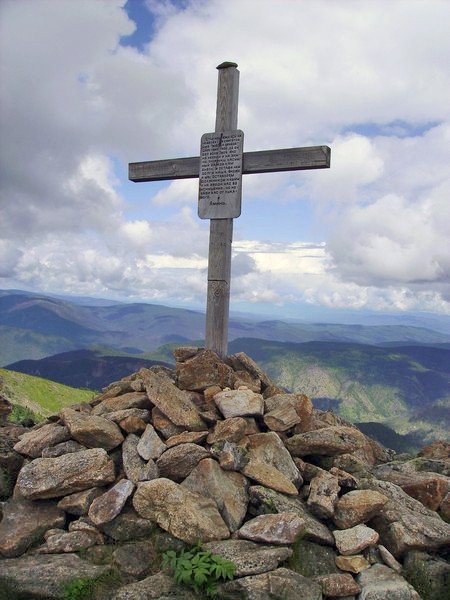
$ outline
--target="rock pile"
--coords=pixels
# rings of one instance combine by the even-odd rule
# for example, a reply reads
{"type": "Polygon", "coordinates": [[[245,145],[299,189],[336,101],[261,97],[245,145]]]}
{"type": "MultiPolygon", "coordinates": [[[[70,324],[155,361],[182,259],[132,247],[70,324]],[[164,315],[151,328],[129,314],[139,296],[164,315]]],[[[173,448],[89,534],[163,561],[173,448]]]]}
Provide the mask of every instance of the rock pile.
{"type": "Polygon", "coordinates": [[[204,547],[236,563],[236,579],[219,587],[219,597],[263,600],[340,598],[413,600],[443,598],[450,574],[446,556],[450,542],[449,507],[449,446],[442,443],[411,460],[397,461],[392,453],[332,413],[314,410],[309,397],[280,390],[251,359],[241,352],[222,361],[212,351],[184,347],[175,351],[176,365],[174,372],[160,367],[144,369],[109,386],[89,404],[75,405],[31,429],[3,425],[0,441],[1,494],[14,493],[2,505],[0,529],[0,596],[7,598],[64,598],[63,586],[75,578],[101,582],[95,594],[117,600],[195,598],[190,590],[178,588],[170,577],[160,569],[162,551],[201,541],[204,547]]]}

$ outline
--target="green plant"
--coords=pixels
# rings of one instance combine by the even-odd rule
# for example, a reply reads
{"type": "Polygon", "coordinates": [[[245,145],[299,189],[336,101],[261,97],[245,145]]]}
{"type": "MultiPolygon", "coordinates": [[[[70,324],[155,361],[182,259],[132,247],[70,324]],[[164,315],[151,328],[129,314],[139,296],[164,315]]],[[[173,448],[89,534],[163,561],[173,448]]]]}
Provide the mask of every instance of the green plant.
{"type": "Polygon", "coordinates": [[[179,584],[183,584],[193,588],[197,593],[204,591],[207,597],[215,597],[217,593],[217,585],[220,580],[232,580],[236,569],[234,563],[226,559],[207,550],[203,550],[200,544],[197,544],[190,549],[184,550],[179,554],[172,550],[169,550],[163,553],[163,568],[169,567],[173,572],[174,579],[179,584]]]}
{"type": "Polygon", "coordinates": [[[32,421],[36,424],[42,418],[37,415],[30,409],[27,407],[16,404],[14,404],[11,412],[9,416],[9,419],[11,422],[18,423],[26,421],[32,421]]]}
{"type": "Polygon", "coordinates": [[[62,591],[64,600],[89,600],[91,597],[96,583],[94,579],[80,578],[74,578],[62,586],[62,591]]]}

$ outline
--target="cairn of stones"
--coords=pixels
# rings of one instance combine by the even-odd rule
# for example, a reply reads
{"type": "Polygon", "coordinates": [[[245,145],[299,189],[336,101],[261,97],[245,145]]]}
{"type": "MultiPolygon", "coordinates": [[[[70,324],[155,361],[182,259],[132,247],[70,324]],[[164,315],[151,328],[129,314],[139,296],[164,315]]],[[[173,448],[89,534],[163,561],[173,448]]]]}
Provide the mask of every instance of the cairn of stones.
{"type": "Polygon", "coordinates": [[[176,367],[172,370],[159,366],[141,370],[108,386],[88,404],[74,405],[28,429],[3,420],[0,430],[0,491],[2,495],[0,531],[0,598],[64,599],[64,586],[75,578],[103,582],[92,597],[119,600],[176,599],[193,600],[200,597],[188,588],[177,585],[169,571],[161,569],[161,553],[197,544],[235,563],[235,580],[218,585],[218,598],[258,600],[314,600],[343,598],[349,600],[444,600],[449,589],[450,501],[450,444],[441,441],[424,448],[416,457],[396,455],[332,413],[315,410],[308,396],[280,389],[246,354],[238,353],[222,360],[212,350],[180,348],[175,351],[176,367]]]}

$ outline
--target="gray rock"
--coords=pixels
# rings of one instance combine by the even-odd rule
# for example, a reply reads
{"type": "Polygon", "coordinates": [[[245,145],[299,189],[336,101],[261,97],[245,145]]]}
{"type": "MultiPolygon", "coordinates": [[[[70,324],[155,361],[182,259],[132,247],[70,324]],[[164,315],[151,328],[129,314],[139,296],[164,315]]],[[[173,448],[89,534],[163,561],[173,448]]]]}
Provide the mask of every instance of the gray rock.
{"type": "Polygon", "coordinates": [[[44,534],[48,529],[64,527],[65,521],[65,513],[52,502],[42,502],[36,503],[21,499],[15,499],[5,503],[3,506],[3,518],[0,524],[0,554],[6,557],[17,557],[24,553],[30,546],[44,538],[44,534]]]}
{"type": "Polygon", "coordinates": [[[30,600],[63,600],[63,587],[74,579],[74,576],[85,579],[95,579],[108,573],[110,568],[106,566],[96,566],[82,560],[74,554],[66,554],[64,555],[32,555],[0,561],[0,590],[4,599],[17,598],[17,591],[20,590],[21,597],[30,600]]]}
{"type": "Polygon", "coordinates": [[[100,496],[94,499],[90,506],[88,513],[89,519],[96,525],[103,524],[112,520],[120,513],[126,502],[135,489],[135,485],[127,479],[122,479],[107,491],[100,496]]]}
{"type": "Polygon", "coordinates": [[[159,471],[160,477],[169,478],[176,482],[180,482],[188,476],[201,460],[210,456],[208,451],[203,447],[196,444],[188,443],[184,443],[173,447],[164,452],[156,462],[159,471]]]}
{"type": "Polygon", "coordinates": [[[96,487],[66,496],[59,501],[57,506],[66,512],[70,514],[81,516],[82,515],[86,515],[93,500],[102,494],[104,490],[100,488],[96,487]]]}
{"type": "Polygon", "coordinates": [[[22,496],[29,499],[44,499],[62,496],[93,487],[105,485],[114,481],[115,477],[114,463],[103,448],[95,448],[54,458],[38,458],[25,465],[20,471],[17,482],[17,488],[22,496]]]}
{"type": "Polygon", "coordinates": [[[48,553],[53,554],[77,552],[103,542],[101,535],[102,534],[94,535],[86,531],[73,531],[69,532],[64,532],[53,535],[48,538],[45,545],[39,548],[39,553],[48,553]]]}
{"type": "Polygon", "coordinates": [[[283,494],[261,486],[251,486],[249,490],[250,503],[251,503],[253,512],[257,514],[264,514],[276,512],[294,512],[304,520],[305,524],[305,539],[325,545],[334,545],[334,538],[330,530],[314,516],[310,513],[305,504],[300,498],[292,497],[288,497],[283,494]]]}
{"type": "Polygon", "coordinates": [[[123,586],[112,595],[110,600],[198,600],[198,595],[184,586],[183,587],[176,585],[172,577],[161,572],[154,575],[150,576],[140,581],[123,586]]]}
{"type": "Polygon", "coordinates": [[[340,553],[346,556],[358,554],[367,547],[374,545],[378,542],[379,536],[376,531],[362,524],[345,530],[337,530],[333,531],[337,547],[340,553]]]}
{"type": "Polygon", "coordinates": [[[122,443],[124,438],[118,426],[111,421],[102,417],[89,414],[85,414],[74,410],[68,407],[63,409],[60,414],[62,419],[69,429],[72,437],[81,444],[89,448],[103,448],[106,450],[110,450],[116,447],[122,443]]]}
{"type": "Polygon", "coordinates": [[[179,539],[192,544],[200,540],[214,540],[227,538],[230,534],[228,529],[220,514],[214,501],[189,490],[168,479],[160,478],[139,485],[133,499],[133,506],[140,515],[158,523],[160,527],[179,539]]]}
{"type": "Polygon", "coordinates": [[[137,485],[141,481],[154,479],[159,476],[157,467],[153,460],[146,462],[142,459],[138,452],[139,437],[134,434],[129,434],[125,439],[122,445],[122,460],[125,473],[128,479],[137,485]]]}
{"type": "Polygon", "coordinates": [[[425,600],[443,600],[450,591],[450,564],[438,556],[434,556],[423,552],[412,550],[405,555],[403,575],[407,580],[425,600]]]}
{"type": "Polygon", "coordinates": [[[228,598],[232,597],[241,600],[322,600],[322,595],[320,586],[305,577],[286,568],[278,568],[278,569],[257,575],[243,577],[234,581],[225,584],[221,588],[228,598]]]}
{"type": "Polygon", "coordinates": [[[362,589],[359,600],[394,600],[421,600],[420,596],[414,588],[401,576],[385,565],[375,564],[362,572],[357,576],[357,580],[362,589]]]}
{"type": "Polygon", "coordinates": [[[156,526],[154,522],[139,515],[131,508],[125,508],[120,514],[111,521],[98,526],[100,530],[117,542],[121,542],[128,541],[150,536],[154,533],[156,526]]]}
{"type": "Polygon", "coordinates": [[[233,417],[259,416],[263,415],[264,409],[264,402],[261,394],[257,394],[246,388],[241,390],[232,390],[220,392],[214,396],[214,402],[226,420],[227,419],[233,417]]]}
{"type": "Polygon", "coordinates": [[[32,458],[36,458],[40,456],[44,448],[66,441],[70,439],[70,434],[68,428],[54,423],[48,423],[37,429],[29,432],[22,435],[20,441],[15,444],[14,449],[15,451],[32,458]]]}
{"type": "Polygon", "coordinates": [[[74,440],[68,440],[68,441],[57,444],[51,447],[47,447],[42,450],[42,458],[53,458],[67,454],[87,450],[88,448],[79,443],[74,440]]]}
{"type": "Polygon", "coordinates": [[[287,547],[264,545],[257,544],[249,541],[232,539],[221,541],[209,542],[202,545],[206,550],[210,550],[213,554],[217,554],[228,560],[231,560],[236,566],[235,576],[240,577],[262,573],[276,569],[280,563],[289,558],[292,554],[292,550],[287,547]]]}
{"type": "Polygon", "coordinates": [[[260,433],[248,436],[249,443],[248,448],[248,455],[249,461],[262,463],[274,467],[293,483],[296,487],[302,484],[302,480],[299,471],[282,441],[277,433],[272,432],[260,433]]]}
{"type": "Polygon", "coordinates": [[[299,539],[293,547],[293,554],[288,563],[289,568],[297,572],[306,577],[311,577],[339,572],[335,562],[337,556],[336,552],[333,548],[315,543],[305,539],[299,539]]]}
{"type": "Polygon", "coordinates": [[[182,486],[192,491],[210,498],[216,503],[221,515],[231,532],[237,531],[243,521],[247,511],[248,497],[247,489],[248,485],[246,478],[240,473],[225,471],[218,465],[216,461],[210,458],[202,459],[186,479],[182,482],[182,486]]]}
{"type": "Polygon", "coordinates": [[[154,564],[157,559],[156,551],[153,544],[147,541],[137,541],[125,544],[117,548],[113,553],[113,561],[123,575],[140,579],[149,575],[154,568],[154,564]]]}
{"type": "Polygon", "coordinates": [[[148,424],[144,432],[140,438],[137,447],[137,452],[143,459],[147,461],[151,459],[154,460],[160,457],[167,448],[166,444],[161,440],[154,428],[151,424],[148,424]]]}

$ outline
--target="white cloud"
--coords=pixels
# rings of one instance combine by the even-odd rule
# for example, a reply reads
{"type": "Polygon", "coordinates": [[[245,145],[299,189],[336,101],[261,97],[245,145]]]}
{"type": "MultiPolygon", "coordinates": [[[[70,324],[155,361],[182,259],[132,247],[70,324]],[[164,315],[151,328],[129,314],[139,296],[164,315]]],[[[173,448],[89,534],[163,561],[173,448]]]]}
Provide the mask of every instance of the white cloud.
{"type": "Polygon", "coordinates": [[[124,11],[125,0],[3,0],[0,5],[1,126],[0,282],[61,291],[204,302],[208,227],[196,217],[197,181],[178,181],[152,195],[153,208],[168,213],[156,221],[131,211],[117,174],[128,162],[198,155],[201,134],[214,129],[217,72],[213,68],[224,60],[237,60],[241,73],[239,126],[245,131],[245,150],[327,143],[332,147],[331,170],[247,177],[243,185],[248,222],[259,223],[258,201],[274,202],[274,217],[264,225],[267,240],[278,227],[276,203],[306,201],[314,213],[317,243],[309,246],[297,238],[277,244],[254,239],[253,231],[240,231],[241,240],[235,242],[232,291],[234,300],[275,303],[300,300],[338,306],[450,311],[450,254],[448,230],[450,219],[450,68],[449,3],[437,0],[396,2],[303,0],[208,0],[188,2],[184,9],[168,1],[148,1],[157,18],[155,36],[143,52],[120,46],[119,39],[135,29],[124,11]]]}

